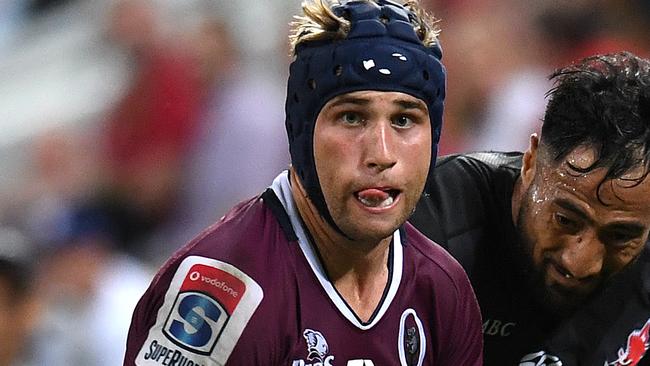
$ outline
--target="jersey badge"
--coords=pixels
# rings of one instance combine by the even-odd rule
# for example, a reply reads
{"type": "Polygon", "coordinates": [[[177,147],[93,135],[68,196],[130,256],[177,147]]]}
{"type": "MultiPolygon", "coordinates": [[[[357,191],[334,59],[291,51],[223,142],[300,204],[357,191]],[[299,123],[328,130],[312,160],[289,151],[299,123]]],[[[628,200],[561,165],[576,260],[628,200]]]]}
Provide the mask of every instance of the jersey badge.
{"type": "Polygon", "coordinates": [[[641,329],[633,330],[632,332],[628,337],[626,347],[618,349],[618,358],[614,361],[605,363],[605,366],[635,366],[639,363],[650,347],[650,319],[649,319],[641,329]]]}
{"type": "Polygon", "coordinates": [[[409,308],[403,312],[400,321],[398,341],[398,350],[401,366],[421,366],[423,363],[426,350],[426,338],[422,324],[415,311],[415,310],[409,308]]]}
{"type": "Polygon", "coordinates": [[[525,356],[520,360],[519,366],[562,366],[563,364],[559,357],[548,354],[544,351],[540,351],[538,352],[532,353],[525,356]]]}
{"type": "Polygon", "coordinates": [[[159,309],[155,325],[151,328],[146,342],[138,357],[138,364],[154,364],[160,360],[151,358],[153,353],[145,351],[148,344],[150,349],[166,349],[168,354],[177,353],[185,359],[193,361],[197,364],[225,364],[238,340],[263,297],[262,289],[252,278],[232,265],[218,260],[196,256],[192,256],[183,260],[176,272],[165,295],[163,306],[159,309]]]}
{"type": "Polygon", "coordinates": [[[329,347],[325,338],[321,332],[310,329],[304,329],[303,336],[307,345],[307,360],[311,363],[307,363],[303,360],[294,360],[291,366],[331,366],[334,359],[334,355],[329,355],[329,347]]]}

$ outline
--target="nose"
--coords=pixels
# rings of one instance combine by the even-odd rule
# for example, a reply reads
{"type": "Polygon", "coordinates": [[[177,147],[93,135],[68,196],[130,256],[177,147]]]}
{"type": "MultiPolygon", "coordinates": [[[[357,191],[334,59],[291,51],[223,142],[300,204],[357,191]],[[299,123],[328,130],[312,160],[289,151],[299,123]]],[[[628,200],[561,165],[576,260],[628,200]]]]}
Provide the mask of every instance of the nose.
{"type": "Polygon", "coordinates": [[[560,257],[562,267],[569,272],[570,275],[579,280],[598,276],[601,272],[603,267],[604,257],[606,253],[606,248],[595,233],[591,231],[585,231],[571,237],[563,250],[560,257]]]}
{"type": "Polygon", "coordinates": [[[373,125],[368,131],[366,135],[366,140],[362,142],[365,148],[364,161],[364,165],[369,168],[380,172],[393,167],[397,162],[395,149],[397,141],[389,121],[383,122],[383,121],[373,125]]]}

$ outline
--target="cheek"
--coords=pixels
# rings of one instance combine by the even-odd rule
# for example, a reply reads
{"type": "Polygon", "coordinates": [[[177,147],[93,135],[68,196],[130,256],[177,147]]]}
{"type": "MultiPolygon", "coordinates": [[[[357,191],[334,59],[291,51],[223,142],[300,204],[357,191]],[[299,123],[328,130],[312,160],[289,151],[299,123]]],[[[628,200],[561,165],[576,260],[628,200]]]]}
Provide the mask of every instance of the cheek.
{"type": "Polygon", "coordinates": [[[415,182],[424,184],[430,168],[432,152],[431,151],[431,141],[429,135],[425,134],[418,142],[409,144],[410,143],[405,143],[403,147],[403,154],[402,158],[404,163],[405,168],[411,176],[418,178],[412,181],[415,182]]]}
{"type": "Polygon", "coordinates": [[[417,163],[413,161],[407,162],[407,168],[410,171],[404,175],[409,177],[405,179],[407,181],[406,186],[408,190],[407,195],[411,198],[409,199],[418,201],[423,192],[427,181],[429,169],[430,160],[425,161],[418,161],[417,163]]]}
{"type": "Polygon", "coordinates": [[[322,127],[323,123],[317,120],[314,132],[312,145],[313,147],[313,156],[316,169],[321,180],[324,178],[321,172],[327,172],[333,168],[333,162],[337,160],[338,151],[337,146],[336,139],[329,133],[327,128],[322,127]]]}
{"type": "Polygon", "coordinates": [[[423,174],[427,175],[430,168],[431,158],[431,145],[424,145],[413,150],[409,155],[413,156],[419,168],[418,171],[423,174]]]}
{"type": "Polygon", "coordinates": [[[328,145],[319,144],[314,146],[314,159],[316,170],[320,183],[325,183],[334,179],[334,176],[333,176],[337,169],[337,162],[340,160],[335,149],[330,149],[328,145]]]}
{"type": "Polygon", "coordinates": [[[531,207],[532,205],[526,205],[521,209],[523,210],[519,218],[520,229],[520,233],[523,237],[523,243],[524,249],[530,256],[533,263],[538,266],[542,264],[544,253],[553,246],[553,236],[550,232],[547,220],[540,220],[540,216],[532,213],[541,211],[540,208],[531,207]]]}
{"type": "Polygon", "coordinates": [[[314,161],[320,186],[327,204],[331,207],[333,202],[339,194],[337,190],[343,188],[343,183],[348,175],[346,165],[351,159],[353,145],[343,136],[337,135],[333,135],[326,130],[324,131],[320,130],[317,126],[314,136],[314,161]]]}
{"type": "Polygon", "coordinates": [[[552,237],[542,228],[537,227],[533,234],[533,238],[531,252],[532,250],[534,260],[536,264],[540,264],[543,259],[544,253],[552,249],[553,245],[554,246],[552,237]]]}

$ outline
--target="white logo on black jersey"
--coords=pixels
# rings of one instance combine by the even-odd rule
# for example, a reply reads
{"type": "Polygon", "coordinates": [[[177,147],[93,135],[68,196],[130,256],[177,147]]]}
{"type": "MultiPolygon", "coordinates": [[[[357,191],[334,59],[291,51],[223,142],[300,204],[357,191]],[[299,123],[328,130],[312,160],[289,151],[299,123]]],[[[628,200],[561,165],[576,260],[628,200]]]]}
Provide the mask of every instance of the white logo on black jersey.
{"type": "Polygon", "coordinates": [[[520,362],[519,366],[562,366],[563,364],[561,360],[556,356],[550,355],[543,351],[538,352],[529,354],[523,357],[520,362]]]}

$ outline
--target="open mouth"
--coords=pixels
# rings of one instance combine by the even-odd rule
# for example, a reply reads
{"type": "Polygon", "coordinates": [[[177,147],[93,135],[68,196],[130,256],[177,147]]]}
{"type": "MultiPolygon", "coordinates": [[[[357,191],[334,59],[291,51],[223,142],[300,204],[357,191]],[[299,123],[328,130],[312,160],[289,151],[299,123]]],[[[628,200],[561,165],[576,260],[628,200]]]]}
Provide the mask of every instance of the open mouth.
{"type": "Polygon", "coordinates": [[[362,203],[364,206],[372,208],[383,208],[391,206],[395,201],[399,195],[400,191],[396,189],[370,188],[356,192],[355,195],[358,201],[362,203]]]}

